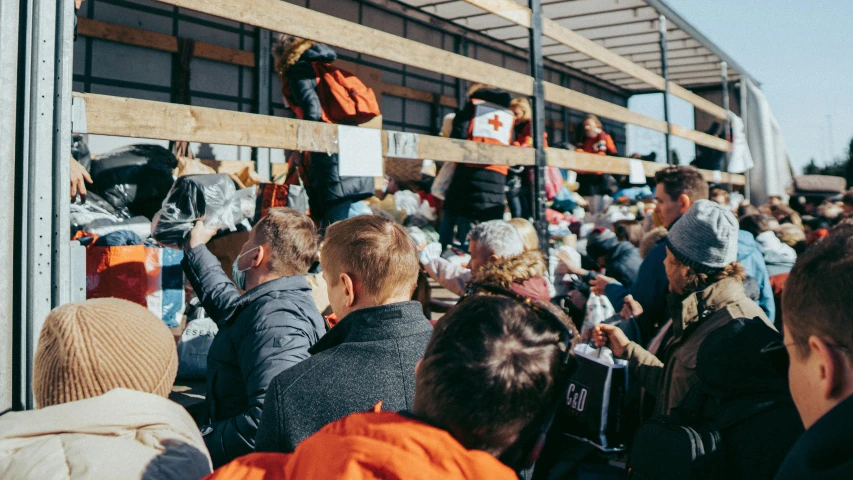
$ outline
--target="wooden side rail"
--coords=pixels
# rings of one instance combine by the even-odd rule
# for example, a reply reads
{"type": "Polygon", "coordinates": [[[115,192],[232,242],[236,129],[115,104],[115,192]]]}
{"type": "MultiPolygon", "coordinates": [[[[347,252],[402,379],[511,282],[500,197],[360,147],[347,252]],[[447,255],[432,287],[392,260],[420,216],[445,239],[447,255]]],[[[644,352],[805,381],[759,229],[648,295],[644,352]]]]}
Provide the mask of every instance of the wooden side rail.
{"type": "MultiPolygon", "coordinates": [[[[168,140],[181,140],[206,143],[334,153],[338,153],[337,126],[323,123],[201,107],[84,93],[74,93],[74,106],[72,114],[74,132],[137,138],[168,140]]],[[[476,164],[534,165],[534,150],[527,148],[501,146],[432,136],[383,130],[383,154],[388,157],[476,164]],[[402,141],[406,142],[405,154],[398,154],[402,150],[395,146],[402,141]]],[[[548,152],[549,165],[575,170],[625,175],[630,172],[630,159],[602,156],[586,153],[550,148],[548,152]]],[[[741,175],[730,175],[723,173],[717,180],[743,186],[745,178],[741,175]]],[[[647,176],[653,176],[654,172],[667,165],[643,161],[647,176]]],[[[715,172],[703,171],[707,179],[713,180],[715,172]]]]}
{"type": "MultiPolygon", "coordinates": [[[[531,96],[533,88],[533,77],[381,31],[306,8],[278,0],[245,0],[238,2],[227,0],[159,0],[163,3],[204,13],[274,31],[282,32],[350,50],[357,48],[360,53],[470,81],[489,85],[526,96],[531,96]]],[[[616,120],[645,127],[659,121],[627,110],[623,107],[609,103],[567,88],[545,82],[545,101],[616,120]]],[[[724,151],[730,150],[731,143],[697,131],[692,131],[679,127],[669,132],[680,137],[687,131],[691,132],[689,139],[701,145],[724,151]]]]}

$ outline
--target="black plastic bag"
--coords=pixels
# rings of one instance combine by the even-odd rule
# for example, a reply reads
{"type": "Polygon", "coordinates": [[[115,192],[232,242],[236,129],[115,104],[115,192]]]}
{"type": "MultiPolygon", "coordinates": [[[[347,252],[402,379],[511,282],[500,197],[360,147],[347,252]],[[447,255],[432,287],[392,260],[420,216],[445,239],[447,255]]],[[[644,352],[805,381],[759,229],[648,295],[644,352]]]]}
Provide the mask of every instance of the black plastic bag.
{"type": "Polygon", "coordinates": [[[159,210],[173,183],[172,170],[177,167],[177,159],[169,150],[161,146],[144,144],[124,147],[92,159],[89,170],[93,180],[90,191],[97,193],[117,209],[128,209],[131,214],[144,216],[149,219],[159,210]]]}
{"type": "Polygon", "coordinates": [[[157,241],[169,245],[180,245],[197,220],[203,218],[207,226],[218,229],[225,228],[234,229],[237,223],[254,215],[255,187],[237,190],[233,181],[227,174],[209,174],[207,175],[191,175],[178,178],[159,212],[156,213],[152,222],[152,234],[157,241]]]}

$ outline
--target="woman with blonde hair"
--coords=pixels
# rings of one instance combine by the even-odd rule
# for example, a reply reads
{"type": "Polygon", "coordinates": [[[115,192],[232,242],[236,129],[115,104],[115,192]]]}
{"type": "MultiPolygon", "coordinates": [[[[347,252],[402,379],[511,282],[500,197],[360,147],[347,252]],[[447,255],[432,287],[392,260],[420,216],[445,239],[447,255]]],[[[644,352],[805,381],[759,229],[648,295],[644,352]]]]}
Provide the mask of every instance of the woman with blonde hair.
{"type": "Polygon", "coordinates": [[[532,251],[539,251],[539,237],[533,224],[528,220],[521,218],[513,218],[508,222],[517,230],[521,237],[524,244],[525,252],[532,251]]]}

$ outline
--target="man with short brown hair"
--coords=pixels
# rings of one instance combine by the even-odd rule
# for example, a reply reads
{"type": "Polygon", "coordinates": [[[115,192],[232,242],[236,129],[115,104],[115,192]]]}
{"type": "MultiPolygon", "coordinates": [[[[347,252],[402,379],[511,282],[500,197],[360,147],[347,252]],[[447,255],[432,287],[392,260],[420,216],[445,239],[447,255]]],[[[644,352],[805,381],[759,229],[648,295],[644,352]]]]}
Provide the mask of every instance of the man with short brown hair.
{"type": "Polygon", "coordinates": [[[276,375],[309,357],[309,349],[326,333],[325,321],[316,308],[305,276],[316,257],[319,241],[313,222],[306,215],[287,208],[272,209],[253,229],[232,266],[233,284],[216,258],[205,246],[216,232],[197,222],[185,245],[184,271],[208,316],[218,323],[219,330],[211,345],[207,359],[207,400],[210,424],[202,428],[202,432],[215,467],[254,450],[255,439],[268,386],[276,375]]]}
{"type": "Polygon", "coordinates": [[[277,376],[271,383],[258,436],[258,452],[292,452],[300,442],[327,424],[352,413],[368,410],[381,401],[385,410],[411,410],[414,394],[414,369],[431,335],[432,327],[424,315],[421,304],[410,300],[416,287],[419,266],[416,246],[403,228],[380,216],[361,216],[336,223],[328,227],[321,253],[321,262],[332,308],[340,321],[310,350],[311,358],[277,376]]]}
{"type": "Polygon", "coordinates": [[[806,430],[789,453],[775,478],[779,480],[800,479],[830,479],[853,478],[853,399],[853,320],[851,316],[853,307],[853,226],[843,225],[832,229],[831,234],[800,256],[785,285],[783,296],[783,320],[784,344],[777,347],[787,349],[790,355],[789,382],[791,393],[806,430]]]}

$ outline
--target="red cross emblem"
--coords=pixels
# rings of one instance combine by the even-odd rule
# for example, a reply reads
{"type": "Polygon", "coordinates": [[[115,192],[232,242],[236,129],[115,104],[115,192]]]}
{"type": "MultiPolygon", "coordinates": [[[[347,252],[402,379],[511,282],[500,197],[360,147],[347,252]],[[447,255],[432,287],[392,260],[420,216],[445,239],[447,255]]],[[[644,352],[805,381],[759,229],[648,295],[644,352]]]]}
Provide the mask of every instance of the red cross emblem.
{"type": "Polygon", "coordinates": [[[495,118],[490,119],[487,123],[493,126],[495,131],[499,131],[501,127],[503,127],[504,124],[499,120],[499,116],[497,114],[493,117],[495,118]]]}

